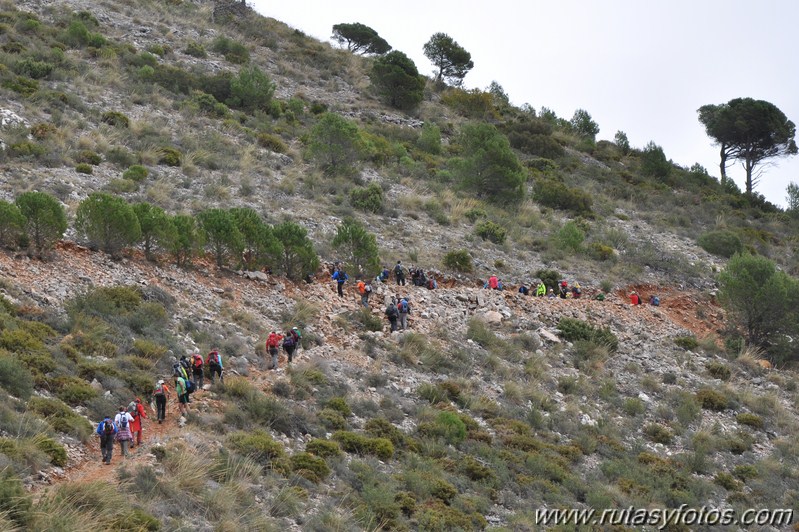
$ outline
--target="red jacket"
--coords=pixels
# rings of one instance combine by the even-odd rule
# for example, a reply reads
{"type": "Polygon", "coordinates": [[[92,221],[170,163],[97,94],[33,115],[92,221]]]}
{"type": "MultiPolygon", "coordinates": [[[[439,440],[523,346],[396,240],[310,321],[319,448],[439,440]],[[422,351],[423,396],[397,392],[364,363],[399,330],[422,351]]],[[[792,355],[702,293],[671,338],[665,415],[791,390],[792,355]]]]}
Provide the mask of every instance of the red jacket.
{"type": "Polygon", "coordinates": [[[634,293],[630,295],[631,306],[632,305],[639,305],[640,303],[640,298],[638,294],[634,293]]]}
{"type": "Polygon", "coordinates": [[[495,276],[491,276],[488,281],[489,287],[489,288],[493,289],[497,289],[498,288],[498,284],[499,282],[497,277],[495,276]]]}
{"type": "Polygon", "coordinates": [[[267,350],[271,348],[278,348],[283,337],[284,336],[276,333],[271,333],[266,341],[266,346],[267,350]]]}

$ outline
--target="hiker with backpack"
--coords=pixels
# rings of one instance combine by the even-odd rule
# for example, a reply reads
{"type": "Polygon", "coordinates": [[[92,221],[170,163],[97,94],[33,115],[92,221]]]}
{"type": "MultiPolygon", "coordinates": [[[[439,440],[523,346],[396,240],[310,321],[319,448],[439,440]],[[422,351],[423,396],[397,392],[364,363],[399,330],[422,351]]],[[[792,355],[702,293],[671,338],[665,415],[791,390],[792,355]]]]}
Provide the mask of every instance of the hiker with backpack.
{"type": "Polygon", "coordinates": [[[529,289],[524,282],[523,282],[519,288],[518,292],[523,295],[529,295],[529,289]]]}
{"type": "Polygon", "coordinates": [[[536,297],[543,297],[547,294],[547,290],[545,284],[541,281],[539,281],[536,287],[536,289],[535,293],[536,297]]]}
{"type": "Polygon", "coordinates": [[[490,276],[487,282],[484,286],[484,288],[486,288],[494,290],[498,290],[499,286],[499,280],[497,276],[495,275],[491,275],[493,276],[490,276]]]}
{"type": "MultiPolygon", "coordinates": [[[[181,377],[189,381],[188,373],[181,361],[173,363],[173,376],[177,377],[181,377]]],[[[181,357],[185,360],[185,355],[181,357]]]]}
{"type": "Polygon", "coordinates": [[[396,304],[396,300],[393,296],[385,311],[385,314],[389,320],[390,326],[390,332],[394,333],[397,329],[397,324],[399,315],[398,310],[396,304]]]}
{"type": "Polygon", "coordinates": [[[649,299],[649,304],[653,306],[659,306],[660,304],[660,300],[659,296],[652,294],[649,299]]]}
{"type": "Polygon", "coordinates": [[[357,285],[358,291],[361,297],[361,302],[362,306],[368,309],[370,304],[368,303],[369,297],[372,291],[371,283],[368,281],[359,280],[357,285]]]}
{"type": "Polygon", "coordinates": [[[582,293],[580,285],[578,282],[575,282],[574,286],[573,286],[571,291],[572,295],[572,298],[576,299],[580,298],[582,293]]]}
{"type": "Polygon", "coordinates": [[[152,396],[155,402],[158,423],[161,424],[165,418],[167,401],[170,397],[170,390],[163,380],[159,380],[156,384],[152,396]]]}
{"type": "Polygon", "coordinates": [[[632,291],[629,296],[630,298],[630,303],[633,307],[634,306],[640,305],[641,301],[641,299],[639,295],[638,295],[636,291],[632,291]]]}
{"type": "Polygon", "coordinates": [[[402,330],[408,329],[408,316],[411,310],[410,304],[407,296],[399,300],[397,307],[399,320],[399,324],[402,330]]]}
{"type": "Polygon", "coordinates": [[[426,285],[427,289],[432,290],[437,289],[438,285],[436,280],[431,274],[428,279],[426,285]]]}
{"type": "Polygon", "coordinates": [[[400,261],[398,260],[394,268],[394,273],[397,285],[405,286],[405,273],[400,261]]]}
{"type": "Polygon", "coordinates": [[[343,297],[343,288],[344,284],[349,278],[345,271],[342,269],[337,268],[333,274],[331,278],[337,282],[337,292],[339,297],[343,297]]]}
{"type": "Polygon", "coordinates": [[[279,347],[283,336],[279,334],[272,330],[266,341],[266,347],[267,351],[271,357],[271,365],[270,370],[277,370],[278,366],[279,347]]]}
{"type": "Polygon", "coordinates": [[[188,383],[190,382],[182,377],[175,377],[175,387],[178,403],[179,413],[185,417],[188,413],[188,406],[189,400],[188,383]]]}
{"type": "Polygon", "coordinates": [[[119,406],[119,412],[115,417],[114,422],[117,427],[117,431],[114,439],[119,442],[123,457],[127,457],[129,454],[129,445],[133,438],[130,426],[133,421],[133,416],[127,412],[124,406],[119,406]]]}
{"type": "Polygon", "coordinates": [[[214,383],[214,375],[216,374],[219,378],[220,382],[223,382],[223,369],[224,371],[222,356],[216,347],[208,353],[206,360],[209,370],[209,377],[212,384],[214,383]]]}
{"type": "Polygon", "coordinates": [[[204,380],[203,357],[197,353],[194,353],[192,356],[191,369],[192,367],[192,376],[196,386],[199,390],[203,388],[204,380]]]}
{"type": "Polygon", "coordinates": [[[299,343],[300,338],[298,333],[298,329],[295,327],[290,330],[286,332],[283,341],[282,346],[287,355],[288,364],[292,364],[291,363],[293,359],[293,355],[299,343]]]}
{"type": "Polygon", "coordinates": [[[559,289],[559,295],[561,299],[566,299],[569,293],[568,285],[567,281],[564,280],[560,282],[559,289]]]}
{"type": "Polygon", "coordinates": [[[110,465],[113,451],[113,445],[115,440],[115,436],[117,432],[117,428],[109,416],[105,416],[103,420],[98,425],[95,433],[99,436],[102,461],[105,465],[110,465]]]}
{"type": "Polygon", "coordinates": [[[130,424],[130,429],[132,436],[130,446],[132,449],[137,445],[141,446],[142,442],[143,422],[142,420],[147,418],[146,412],[140,398],[137,398],[128,405],[128,412],[133,418],[130,424]]]}

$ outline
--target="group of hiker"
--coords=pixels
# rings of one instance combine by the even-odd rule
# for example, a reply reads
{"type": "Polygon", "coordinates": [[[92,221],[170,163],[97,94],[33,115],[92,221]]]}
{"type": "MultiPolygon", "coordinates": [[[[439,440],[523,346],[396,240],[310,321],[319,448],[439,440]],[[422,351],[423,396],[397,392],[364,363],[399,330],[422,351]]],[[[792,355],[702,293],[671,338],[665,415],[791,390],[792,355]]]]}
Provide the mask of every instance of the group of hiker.
{"type": "Polygon", "coordinates": [[[275,330],[271,331],[266,340],[266,348],[267,352],[271,357],[271,361],[270,370],[278,370],[279,351],[281,347],[285,352],[287,356],[287,361],[290,366],[295,354],[301,344],[301,332],[299,328],[295,326],[283,334],[277,333],[275,330]]]}
{"type": "Polygon", "coordinates": [[[408,330],[408,316],[411,312],[410,298],[408,296],[402,297],[398,295],[392,297],[384,312],[389,321],[390,327],[390,332],[395,332],[399,328],[402,330],[408,330]]]}
{"type": "MultiPolygon", "coordinates": [[[[142,444],[143,420],[149,418],[140,398],[136,398],[126,406],[119,406],[119,412],[112,418],[107,416],[97,425],[96,433],[99,437],[103,464],[111,464],[114,443],[119,443],[122,456],[127,458],[130,449],[142,444]]],[[[223,375],[223,367],[222,356],[215,347],[208,354],[205,360],[197,353],[193,353],[188,358],[185,354],[173,364],[174,389],[180,414],[185,416],[188,412],[188,405],[191,401],[190,396],[194,391],[203,388],[206,368],[212,384],[217,377],[222,383],[223,375]]],[[[151,396],[155,408],[157,421],[160,425],[166,418],[166,405],[172,394],[169,387],[164,380],[160,379],[156,383],[151,396]]]]}

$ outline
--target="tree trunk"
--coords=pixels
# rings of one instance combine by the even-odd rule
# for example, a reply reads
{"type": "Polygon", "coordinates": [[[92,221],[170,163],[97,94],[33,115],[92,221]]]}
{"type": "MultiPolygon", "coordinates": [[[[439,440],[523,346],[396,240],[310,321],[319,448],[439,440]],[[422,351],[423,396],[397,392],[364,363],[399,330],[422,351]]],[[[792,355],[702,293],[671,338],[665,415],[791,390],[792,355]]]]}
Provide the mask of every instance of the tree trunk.
{"type": "Polygon", "coordinates": [[[753,190],[753,180],[752,175],[755,162],[747,158],[744,161],[744,166],[746,173],[746,194],[751,197],[753,190]]]}
{"type": "Polygon", "coordinates": [[[722,185],[725,185],[727,180],[726,171],[727,163],[727,159],[726,146],[722,143],[720,154],[720,171],[721,175],[720,177],[722,185]]]}

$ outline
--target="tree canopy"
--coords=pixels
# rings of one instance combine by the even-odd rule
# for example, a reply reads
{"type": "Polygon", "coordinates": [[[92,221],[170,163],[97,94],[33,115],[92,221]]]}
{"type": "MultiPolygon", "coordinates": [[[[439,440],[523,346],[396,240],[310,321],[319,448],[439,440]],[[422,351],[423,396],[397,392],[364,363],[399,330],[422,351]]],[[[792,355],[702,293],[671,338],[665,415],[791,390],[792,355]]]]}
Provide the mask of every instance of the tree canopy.
{"type": "Polygon", "coordinates": [[[422,101],[425,83],[424,78],[420,76],[414,62],[403,53],[395,50],[375,60],[370,77],[372,83],[376,88],[383,99],[390,105],[399,109],[411,109],[415,107],[422,101]]]}
{"type": "Polygon", "coordinates": [[[339,226],[332,242],[333,248],[342,254],[346,267],[359,274],[373,275],[379,271],[379,253],[375,235],[369,232],[360,222],[353,218],[345,218],[339,226]]]}
{"type": "Polygon", "coordinates": [[[243,238],[231,213],[225,210],[217,208],[212,208],[199,213],[198,218],[202,229],[205,235],[206,243],[213,253],[218,267],[224,267],[226,257],[238,258],[244,247],[243,238]]]}
{"type": "Polygon", "coordinates": [[[25,218],[25,227],[30,241],[30,245],[33,253],[40,258],[44,256],[45,252],[52,248],[63,235],[67,228],[67,220],[65,210],[59,201],[49,194],[33,191],[35,192],[26,192],[17,197],[15,202],[21,213],[25,218]]]}
{"type": "Polygon", "coordinates": [[[780,109],[770,102],[748,98],[736,98],[724,104],[703,106],[698,109],[699,121],[705,126],[706,132],[720,148],[720,167],[722,184],[726,182],[726,170],[729,158],[739,160],[746,171],[746,193],[750,196],[759,179],[753,171],[766,159],[797,154],[797,147],[795,141],[795,126],[780,109]]]}
{"type": "Polygon", "coordinates": [[[471,58],[471,54],[462,47],[448,35],[439,32],[434,34],[430,39],[423,47],[424,54],[438,69],[435,79],[436,83],[446,79],[456,85],[461,85],[466,74],[475,66],[471,58]]]}
{"type": "Polygon", "coordinates": [[[332,174],[345,173],[352,170],[355,164],[359,159],[364,149],[363,142],[356,124],[334,113],[325,113],[311,131],[308,148],[309,154],[325,172],[332,174]]]}
{"type": "Polygon", "coordinates": [[[141,237],[141,228],[136,214],[133,209],[123,198],[105,193],[94,193],[79,204],[76,214],[75,229],[93,244],[113,256],[117,255],[126,246],[135,244],[141,237]]]}
{"type": "Polygon", "coordinates": [[[384,39],[380,37],[376,31],[370,27],[360,23],[341,23],[333,26],[333,33],[332,37],[339,45],[344,46],[353,53],[382,55],[389,52],[392,48],[384,39]]]}
{"type": "Polygon", "coordinates": [[[294,222],[286,221],[274,227],[274,234],[283,246],[282,268],[286,276],[293,280],[300,280],[305,274],[314,273],[319,266],[319,259],[307,234],[307,230],[302,226],[294,222]]]}

